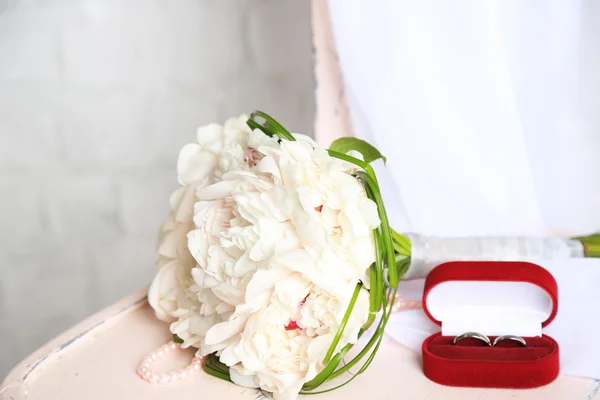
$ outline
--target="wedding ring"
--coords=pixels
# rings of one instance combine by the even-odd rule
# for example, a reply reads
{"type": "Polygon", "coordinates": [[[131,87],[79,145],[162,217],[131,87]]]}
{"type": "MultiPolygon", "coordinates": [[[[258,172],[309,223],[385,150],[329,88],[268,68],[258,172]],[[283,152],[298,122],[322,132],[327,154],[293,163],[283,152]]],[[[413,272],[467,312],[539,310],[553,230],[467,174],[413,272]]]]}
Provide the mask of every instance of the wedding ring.
{"type": "Polygon", "coordinates": [[[496,346],[499,342],[506,340],[511,340],[519,343],[525,347],[527,346],[525,339],[519,336],[513,335],[504,335],[497,337],[493,342],[492,346],[496,346]]]}
{"type": "Polygon", "coordinates": [[[483,342],[488,346],[492,346],[490,339],[487,336],[477,332],[467,332],[462,334],[455,337],[452,344],[456,344],[460,341],[466,338],[472,338],[477,339],[483,342]]]}

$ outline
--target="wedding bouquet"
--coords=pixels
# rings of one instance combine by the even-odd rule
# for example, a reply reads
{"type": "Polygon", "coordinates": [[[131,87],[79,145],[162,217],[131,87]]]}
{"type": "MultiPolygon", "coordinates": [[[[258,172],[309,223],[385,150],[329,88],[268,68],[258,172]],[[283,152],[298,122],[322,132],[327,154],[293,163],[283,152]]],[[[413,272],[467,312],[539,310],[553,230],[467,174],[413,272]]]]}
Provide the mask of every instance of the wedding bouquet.
{"type": "Polygon", "coordinates": [[[149,290],[148,299],[158,318],[171,323],[170,330],[182,347],[195,347],[207,373],[246,387],[260,388],[273,393],[276,399],[295,399],[299,393],[321,393],[314,390],[324,383],[342,376],[350,376],[346,381],[322,391],[332,390],[349,382],[368,368],[380,346],[399,282],[410,271],[413,277],[423,277],[440,258],[503,258],[507,250],[520,248],[515,257],[523,256],[524,243],[534,253],[544,251],[546,255],[599,256],[600,235],[576,239],[451,239],[447,240],[399,234],[390,227],[376,175],[369,163],[385,157],[373,146],[356,138],[341,138],[328,149],[319,148],[308,136],[291,133],[267,114],[255,111],[252,115],[229,119],[224,125],[211,124],[199,129],[195,142],[185,145],[179,155],[177,170],[180,187],[170,198],[172,213],[162,227],[159,243],[158,272],[149,290]],[[356,356],[346,357],[349,350],[365,334],[356,356]]]}

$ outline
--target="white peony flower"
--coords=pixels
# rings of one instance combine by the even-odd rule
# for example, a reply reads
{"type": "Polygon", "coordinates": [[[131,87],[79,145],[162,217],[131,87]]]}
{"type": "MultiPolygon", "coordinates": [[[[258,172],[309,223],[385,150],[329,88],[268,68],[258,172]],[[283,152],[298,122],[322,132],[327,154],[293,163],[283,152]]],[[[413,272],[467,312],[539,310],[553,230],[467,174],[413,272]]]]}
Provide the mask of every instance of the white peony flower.
{"type": "Polygon", "coordinates": [[[153,307],[158,318],[171,323],[171,331],[179,335],[184,341],[183,347],[193,346],[198,347],[207,330],[216,323],[225,318],[222,303],[210,290],[203,290],[195,285],[191,273],[196,264],[187,247],[187,234],[194,229],[193,216],[194,205],[197,201],[196,188],[208,185],[230,165],[239,168],[244,161],[242,151],[247,145],[247,140],[250,130],[246,123],[247,117],[243,115],[238,118],[232,118],[223,126],[212,124],[198,129],[198,141],[184,146],[180,152],[177,169],[179,182],[183,185],[171,195],[170,203],[172,212],[161,228],[158,251],[159,255],[158,266],[159,270],[149,289],[148,298],[149,304],[153,307]],[[220,305],[220,313],[212,311],[220,305]]]}
{"type": "MultiPolygon", "coordinates": [[[[229,365],[232,380],[241,385],[261,388],[273,392],[277,398],[295,398],[304,383],[312,379],[325,367],[323,361],[343,318],[357,283],[365,280],[365,273],[375,258],[373,231],[379,224],[376,205],[367,197],[361,183],[350,174],[351,165],[331,157],[306,136],[294,134],[296,141],[279,141],[258,130],[250,131],[243,117],[227,121],[226,126],[210,125],[200,129],[197,142],[183,147],[178,164],[179,181],[184,185],[173,201],[173,214],[165,226],[160,247],[170,262],[160,261],[161,268],[150,289],[149,300],[160,319],[174,320],[170,330],[184,340],[184,346],[199,347],[198,356],[216,353],[224,364],[229,365]]],[[[336,350],[356,341],[359,330],[368,319],[368,291],[361,289],[358,299],[336,350]]]]}
{"type": "MultiPolygon", "coordinates": [[[[273,297],[265,307],[251,316],[247,321],[238,343],[223,350],[220,356],[221,361],[230,367],[230,374],[233,381],[241,386],[258,387],[274,393],[276,399],[295,399],[305,382],[310,381],[325,367],[324,358],[332,342],[345,313],[352,295],[353,289],[340,300],[311,286],[300,306],[296,305],[291,306],[280,300],[287,289],[299,292],[298,288],[304,288],[311,283],[296,272],[280,285],[276,284],[273,297]]],[[[358,332],[367,319],[369,304],[368,293],[362,289],[352,312],[353,317],[349,320],[337,350],[347,344],[356,342],[358,332]]]]}

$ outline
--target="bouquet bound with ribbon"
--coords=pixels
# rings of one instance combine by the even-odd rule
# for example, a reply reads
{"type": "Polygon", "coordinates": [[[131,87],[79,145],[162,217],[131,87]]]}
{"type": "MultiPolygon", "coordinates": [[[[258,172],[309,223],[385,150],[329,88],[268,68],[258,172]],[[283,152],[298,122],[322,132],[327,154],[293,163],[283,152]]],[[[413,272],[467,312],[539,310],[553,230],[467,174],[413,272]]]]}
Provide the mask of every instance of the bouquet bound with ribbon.
{"type": "Polygon", "coordinates": [[[158,271],[149,290],[148,299],[158,318],[168,322],[175,341],[160,350],[158,355],[179,347],[197,347],[196,357],[190,367],[174,374],[161,376],[152,373],[149,367],[156,353],[140,366],[139,375],[152,382],[173,382],[203,368],[207,373],[245,387],[259,388],[272,393],[276,399],[295,399],[299,393],[320,393],[345,385],[368,368],[381,345],[400,279],[423,278],[437,265],[449,260],[520,260],[562,257],[596,257],[600,255],[600,235],[566,239],[558,238],[437,238],[396,232],[389,224],[376,175],[369,163],[385,158],[376,148],[361,140],[349,137],[337,140],[328,149],[320,148],[308,136],[291,133],[269,115],[258,111],[251,115],[229,119],[224,125],[212,124],[199,128],[195,141],[184,146],[179,155],[177,170],[180,186],[170,198],[172,212],[162,228],[159,240],[158,271]],[[362,347],[352,358],[346,355],[354,345],[362,347]],[[320,386],[339,377],[339,381],[325,389],[320,386]]]}

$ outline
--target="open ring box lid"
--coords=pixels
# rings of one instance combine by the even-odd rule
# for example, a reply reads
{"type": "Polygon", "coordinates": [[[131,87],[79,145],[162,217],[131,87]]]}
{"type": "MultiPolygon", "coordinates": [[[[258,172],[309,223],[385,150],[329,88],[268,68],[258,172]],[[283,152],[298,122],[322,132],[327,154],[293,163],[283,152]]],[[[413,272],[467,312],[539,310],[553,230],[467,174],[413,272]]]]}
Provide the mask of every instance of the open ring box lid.
{"type": "Polygon", "coordinates": [[[433,381],[448,386],[513,388],[531,388],[545,385],[553,381],[559,374],[559,347],[556,341],[550,337],[542,334],[542,328],[548,325],[555,317],[558,309],[558,288],[554,277],[541,266],[526,262],[458,261],[440,264],[426,278],[423,299],[423,308],[428,317],[442,327],[441,331],[427,338],[422,345],[424,374],[433,381]],[[492,342],[496,337],[509,334],[523,337],[527,343],[526,348],[514,341],[503,341],[493,348],[476,339],[465,339],[453,345],[453,339],[464,332],[477,332],[488,336],[492,342]]]}

